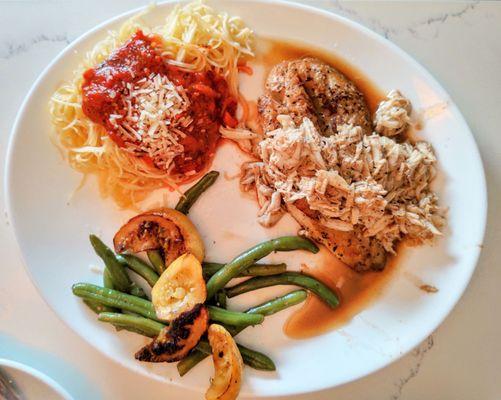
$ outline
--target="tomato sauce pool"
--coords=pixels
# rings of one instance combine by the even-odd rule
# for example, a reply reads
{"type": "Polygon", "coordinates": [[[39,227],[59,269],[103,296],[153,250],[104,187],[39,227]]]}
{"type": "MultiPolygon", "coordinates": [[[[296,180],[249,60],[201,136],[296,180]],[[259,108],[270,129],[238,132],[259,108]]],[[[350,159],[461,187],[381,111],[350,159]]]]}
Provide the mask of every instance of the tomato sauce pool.
{"type": "MultiPolygon", "coordinates": [[[[169,170],[171,175],[185,177],[196,174],[205,169],[212,159],[220,137],[219,128],[223,123],[230,127],[235,127],[237,123],[235,116],[237,104],[236,100],[231,96],[225,79],[212,70],[201,72],[188,72],[168,64],[160,54],[161,39],[153,35],[145,35],[139,29],[126,43],[112,53],[109,58],[94,68],[89,69],[84,73],[82,105],[83,112],[94,122],[103,126],[111,139],[120,147],[126,147],[131,143],[141,150],[141,138],[124,134],[110,118],[126,118],[129,106],[126,101],[126,96],[132,85],[155,74],[167,77],[173,84],[183,88],[189,100],[189,106],[182,116],[187,117],[192,121],[187,127],[181,128],[182,134],[178,139],[183,148],[182,154],[176,155],[169,170]]],[[[133,153],[155,167],[160,168],[158,160],[147,153],[139,150],[133,153]]]]}

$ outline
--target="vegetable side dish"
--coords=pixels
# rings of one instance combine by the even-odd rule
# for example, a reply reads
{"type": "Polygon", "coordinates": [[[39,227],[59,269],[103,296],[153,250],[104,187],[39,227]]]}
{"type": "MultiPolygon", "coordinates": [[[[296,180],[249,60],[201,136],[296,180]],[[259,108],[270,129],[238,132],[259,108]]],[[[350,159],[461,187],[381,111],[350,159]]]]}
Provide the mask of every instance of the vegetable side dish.
{"type": "Polygon", "coordinates": [[[102,287],[87,283],[78,283],[72,286],[73,294],[81,298],[97,314],[100,321],[110,323],[118,329],[125,329],[154,339],[136,352],[135,359],[145,362],[178,362],[179,375],[183,375],[212,353],[215,369],[215,376],[206,394],[207,399],[234,399],[239,393],[244,363],[255,369],[273,371],[276,367],[272,360],[264,354],[235,343],[233,337],[249,326],[261,324],[265,317],[306,300],[306,289],[334,308],[339,302],[336,293],[313,277],[297,272],[287,272],[284,264],[269,265],[255,263],[272,252],[302,250],[317,253],[319,248],[308,239],[296,236],[285,236],[258,244],[226,264],[204,262],[204,245],[190,220],[179,209],[188,214],[187,198],[192,205],[200,194],[215,181],[216,174],[213,170],[191,188],[175,209],[157,209],[136,216],[119,229],[113,240],[115,253],[94,235],[90,236],[91,245],[106,265],[102,287]],[[250,291],[276,285],[294,285],[302,288],[250,308],[243,313],[227,309],[226,299],[250,291]],[[145,293],[129,276],[128,270],[134,271],[152,287],[150,301],[145,293]],[[156,264],[146,262],[132,253],[150,251],[150,258],[163,261],[156,264]],[[232,279],[243,276],[252,276],[252,278],[228,287],[232,279]],[[158,258],[151,256],[154,251],[158,258]]]}

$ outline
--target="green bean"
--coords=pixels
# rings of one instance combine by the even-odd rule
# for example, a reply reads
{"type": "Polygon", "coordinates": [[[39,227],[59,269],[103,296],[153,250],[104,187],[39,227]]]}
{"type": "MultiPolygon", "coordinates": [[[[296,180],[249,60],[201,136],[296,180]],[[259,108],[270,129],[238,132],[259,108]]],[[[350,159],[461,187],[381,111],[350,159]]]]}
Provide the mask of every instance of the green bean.
{"type": "MultiPolygon", "coordinates": [[[[103,285],[105,288],[114,289],[114,285],[112,277],[107,267],[106,267],[103,273],[103,285]]],[[[135,295],[139,297],[146,298],[146,295],[142,289],[138,287],[135,283],[133,283],[130,291],[129,291],[131,295],[135,295]]],[[[117,310],[110,307],[102,306],[106,308],[100,312],[116,312],[117,310]]],[[[122,310],[125,314],[130,313],[136,315],[136,313],[132,313],[126,310],[122,310]]],[[[118,331],[122,329],[121,327],[115,326],[118,331]]]]}
{"type": "Polygon", "coordinates": [[[302,249],[315,253],[319,251],[318,247],[309,239],[296,236],[287,236],[274,239],[259,244],[243,253],[226,265],[212,276],[207,283],[207,298],[210,299],[217,291],[221,289],[232,279],[237,276],[245,269],[255,263],[260,259],[268,255],[274,251],[290,251],[302,249]]]}
{"type": "Polygon", "coordinates": [[[134,282],[131,285],[131,289],[129,290],[129,294],[145,299],[149,299],[148,298],[146,294],[142,288],[134,282]]]}
{"type": "Polygon", "coordinates": [[[84,304],[86,304],[94,313],[99,314],[103,312],[110,312],[114,310],[112,308],[99,303],[94,301],[88,300],[84,300],[84,304]]]}
{"type": "Polygon", "coordinates": [[[307,296],[307,292],[304,290],[297,290],[269,301],[262,304],[248,309],[245,313],[254,314],[260,314],[266,316],[272,315],[287,308],[298,304],[304,301],[307,296]]]}
{"type": "Polygon", "coordinates": [[[146,252],[149,260],[154,267],[155,271],[160,275],[164,272],[166,268],[163,257],[160,251],[156,250],[150,250],[146,252]]]}
{"type": "MultiPolygon", "coordinates": [[[[248,267],[244,270],[238,275],[239,277],[250,276],[264,276],[273,275],[285,272],[287,268],[286,263],[282,263],[278,264],[254,264],[248,267]]],[[[202,262],[204,278],[208,279],[218,271],[223,268],[226,264],[210,262],[202,262]]]]}
{"type": "Polygon", "coordinates": [[[288,272],[281,274],[272,276],[252,278],[225,290],[229,298],[260,288],[278,285],[293,285],[302,287],[312,292],[332,308],[339,306],[339,301],[336,293],[324,284],[313,277],[296,272],[288,272]]]}
{"type": "Polygon", "coordinates": [[[114,283],[110,272],[108,268],[107,267],[104,269],[103,276],[103,286],[110,289],[114,289],[114,283]]]}
{"type": "Polygon", "coordinates": [[[117,259],[113,251],[106,246],[97,236],[91,234],[89,237],[91,243],[97,255],[102,258],[111,275],[114,285],[116,289],[125,292],[129,292],[132,286],[132,282],[127,274],[123,264],[117,259]]]}
{"type": "Polygon", "coordinates": [[[135,333],[142,336],[154,338],[153,336],[150,336],[148,332],[140,331],[142,330],[131,327],[116,325],[114,325],[115,328],[117,332],[124,330],[133,333],[135,333]]]}
{"type": "Polygon", "coordinates": [[[132,316],[141,317],[141,315],[135,312],[130,311],[126,310],[121,310],[121,311],[123,314],[132,316]]]}
{"type": "MultiPolygon", "coordinates": [[[[276,368],[274,362],[267,356],[262,353],[250,349],[242,345],[237,343],[237,346],[243,359],[244,363],[252,368],[259,370],[273,371],[277,369],[276,368]]],[[[212,354],[212,350],[209,343],[204,338],[197,344],[196,349],[208,356],[212,354]]]]}
{"type": "Polygon", "coordinates": [[[104,312],[99,314],[98,319],[100,321],[109,323],[127,330],[135,332],[152,338],[156,337],[165,326],[161,323],[154,321],[150,319],[138,316],[127,315],[120,313],[114,313],[104,312]]]}
{"type": "Polygon", "coordinates": [[[94,301],[112,307],[136,313],[150,319],[161,322],[157,317],[155,311],[151,302],[147,300],[134,296],[110,289],[86,283],[77,283],[72,286],[72,290],[75,295],[84,299],[94,301]]]}
{"type": "MultiPolygon", "coordinates": [[[[97,314],[101,313],[102,312],[113,312],[114,310],[113,308],[106,306],[96,302],[93,302],[89,300],[84,300],[84,304],[86,304],[91,310],[97,314]]],[[[113,283],[110,276],[109,271],[106,267],[103,273],[103,285],[106,287],[112,288],[113,290],[113,283]]]]}
{"type": "MultiPolygon", "coordinates": [[[[245,312],[251,314],[257,313],[268,316],[276,313],[284,309],[289,306],[295,305],[302,301],[306,298],[304,290],[297,290],[251,308],[245,312]]],[[[193,350],[188,356],[179,362],[177,367],[180,375],[181,376],[185,375],[188,371],[194,367],[205,358],[204,354],[197,350],[193,350]]],[[[246,327],[226,327],[232,336],[235,336],[242,331],[246,327]]]]}
{"type": "Polygon", "coordinates": [[[226,309],[227,305],[227,297],[224,291],[225,290],[221,290],[217,292],[215,298],[215,305],[221,308],[226,309]]]}
{"type": "Polygon", "coordinates": [[[254,350],[248,348],[242,345],[237,344],[242,357],[245,364],[253,368],[258,370],[271,371],[275,371],[276,367],[272,359],[264,354],[254,350]]]}
{"type": "MultiPolygon", "coordinates": [[[[269,316],[279,312],[287,308],[298,304],[304,301],[307,296],[307,292],[303,290],[296,290],[266,302],[254,307],[252,307],[245,311],[245,313],[252,314],[260,314],[265,316],[269,316]]],[[[242,331],[246,328],[244,327],[231,327],[227,327],[228,331],[234,336],[238,335],[242,331]]]]}
{"type": "Polygon", "coordinates": [[[287,265],[284,263],[280,263],[278,264],[254,264],[248,267],[242,272],[240,276],[266,276],[273,275],[287,271],[287,265]]]}
{"type": "Polygon", "coordinates": [[[212,354],[212,350],[210,345],[207,339],[201,339],[197,345],[196,344],[196,349],[203,353],[207,355],[211,355],[212,354]]]}
{"type": "MultiPolygon", "coordinates": [[[[112,312],[115,310],[112,308],[104,305],[93,301],[88,300],[84,300],[84,304],[97,314],[104,312],[112,312]]],[[[108,268],[105,268],[103,274],[103,285],[106,287],[110,287],[110,289],[113,289],[112,285],[113,285],[110,274],[110,271],[108,271],[108,268]]]]}
{"type": "Polygon", "coordinates": [[[232,311],[226,310],[225,309],[213,306],[208,306],[209,315],[211,320],[225,324],[235,326],[247,326],[261,324],[265,318],[260,314],[250,314],[232,311]]]}
{"type": "MultiPolygon", "coordinates": [[[[112,277],[108,268],[106,266],[103,272],[103,285],[105,288],[114,289],[114,285],[112,277]]],[[[111,313],[120,311],[114,308],[102,305],[100,306],[104,308],[101,312],[111,312],[111,313]]],[[[121,331],[123,328],[119,326],[115,326],[116,331],[121,331]]],[[[98,304],[100,303],[95,303],[98,304]]]]}
{"type": "Polygon", "coordinates": [[[134,255],[126,254],[117,255],[117,259],[124,262],[128,268],[129,268],[145,279],[152,288],[159,278],[158,273],[154,272],[152,268],[142,260],[134,255]]]}
{"type": "Polygon", "coordinates": [[[194,349],[188,354],[189,355],[177,363],[178,372],[181,377],[183,376],[199,363],[205,359],[208,355],[196,349],[194,349]]]}
{"type": "Polygon", "coordinates": [[[204,191],[214,184],[220,173],[216,171],[211,171],[206,174],[195,184],[186,191],[178,202],[175,208],[176,210],[181,212],[184,214],[188,214],[191,207],[204,191]]]}
{"type": "MultiPolygon", "coordinates": [[[[115,284],[113,280],[113,277],[108,267],[105,267],[103,274],[103,286],[109,289],[115,289],[115,284]]],[[[141,297],[144,299],[148,298],[144,292],[144,290],[139,286],[138,286],[136,282],[131,282],[130,288],[127,292],[131,295],[141,297]]],[[[122,264],[126,265],[125,261],[118,255],[116,255],[116,259],[122,264]]],[[[113,308],[106,311],[113,312],[113,308]]]]}

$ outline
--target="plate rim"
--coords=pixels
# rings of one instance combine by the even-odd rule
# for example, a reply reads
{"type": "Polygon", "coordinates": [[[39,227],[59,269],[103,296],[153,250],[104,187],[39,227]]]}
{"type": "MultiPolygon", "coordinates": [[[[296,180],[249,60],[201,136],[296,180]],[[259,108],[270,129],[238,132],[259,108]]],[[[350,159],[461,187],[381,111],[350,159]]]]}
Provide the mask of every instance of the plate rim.
{"type": "MultiPolygon", "coordinates": [[[[12,185],[12,162],[18,130],[26,107],[33,94],[37,91],[45,76],[54,66],[77,46],[89,37],[122,19],[129,17],[149,8],[149,4],[128,10],[105,20],[81,34],[59,52],[42,71],[31,85],[19,108],[10,131],[5,161],[4,183],[5,203],[8,216],[23,266],[32,283],[40,296],[58,318],[75,333],[104,356],[121,366],[154,380],[197,392],[204,391],[199,387],[194,387],[174,381],[167,382],[154,374],[150,374],[142,368],[132,368],[118,359],[103,351],[84,336],[80,335],[53,307],[43,294],[42,290],[29,269],[19,241],[20,234],[17,230],[13,210],[11,189],[12,185]]],[[[275,5],[315,14],[325,17],[360,31],[396,53],[407,62],[414,66],[426,79],[433,83],[435,87],[448,101],[448,105],[455,113],[456,118],[466,128],[468,135],[474,146],[470,147],[471,154],[477,161],[481,178],[479,184],[482,190],[478,194],[480,202],[485,205],[481,211],[478,242],[483,243],[485,237],[488,207],[487,186],[484,166],[480,151],[472,131],[459,108],[439,81],[417,60],[390,40],[360,23],[338,14],[333,11],[321,9],[308,4],[297,3],[284,0],[239,0],[243,3],[257,3],[275,5]]],[[[451,303],[449,310],[440,317],[434,326],[430,325],[423,337],[418,340],[414,340],[412,344],[374,369],[357,374],[345,379],[334,385],[329,384],[312,389],[285,391],[274,396],[298,395],[317,392],[345,385],[370,375],[392,364],[408,354],[439,327],[454,310],[469,284],[478,264],[482,247],[478,246],[471,253],[471,267],[463,285],[458,288],[456,297],[451,303]]],[[[156,3],[156,7],[162,7],[167,5],[188,3],[189,1],[164,0],[156,3]]],[[[264,397],[269,395],[261,393],[242,393],[241,397],[264,397]]],[[[218,5],[218,0],[208,0],[209,5],[218,5]]]]}

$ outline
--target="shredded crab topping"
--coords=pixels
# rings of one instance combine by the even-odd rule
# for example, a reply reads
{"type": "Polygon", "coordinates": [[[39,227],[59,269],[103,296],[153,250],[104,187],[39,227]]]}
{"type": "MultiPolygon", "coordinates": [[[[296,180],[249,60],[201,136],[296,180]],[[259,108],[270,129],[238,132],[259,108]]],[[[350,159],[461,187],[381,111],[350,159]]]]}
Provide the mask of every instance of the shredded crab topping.
{"type": "Polygon", "coordinates": [[[127,140],[125,150],[138,155],[147,154],[155,163],[157,167],[167,170],[176,156],[182,154],[184,149],[178,140],[186,135],[181,131],[193,122],[187,112],[190,102],[183,87],[174,85],[165,75],[157,74],[151,74],[146,78],[141,79],[133,84],[128,83],[123,98],[126,109],[126,115],[110,114],[110,121],[127,140]]]}
{"type": "Polygon", "coordinates": [[[376,111],[374,121],[375,131],[381,135],[390,137],[398,135],[406,131],[411,122],[410,114],[412,109],[410,101],[406,98],[397,90],[391,90],[388,94],[385,100],[380,103],[376,111]]]}
{"type": "Polygon", "coordinates": [[[309,118],[304,118],[301,126],[295,126],[290,116],[278,116],[281,128],[266,133],[265,138],[258,144],[257,155],[262,161],[245,163],[242,167],[241,184],[244,190],[256,190],[260,208],[257,220],[264,226],[270,226],[276,223],[284,213],[283,203],[293,203],[299,200],[306,201],[309,209],[316,213],[318,222],[326,228],[344,231],[361,231],[364,236],[377,238],[388,252],[394,252],[396,242],[404,238],[416,244],[421,243],[441,234],[439,229],[443,224],[442,210],[437,206],[437,197],[428,186],[435,175],[436,159],[430,146],[427,142],[409,143],[398,143],[391,138],[374,133],[368,136],[364,135],[361,128],[350,125],[339,126],[337,135],[322,137],[309,118]]]}

